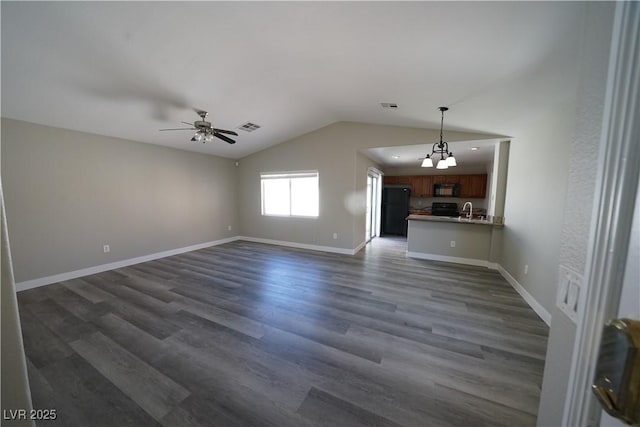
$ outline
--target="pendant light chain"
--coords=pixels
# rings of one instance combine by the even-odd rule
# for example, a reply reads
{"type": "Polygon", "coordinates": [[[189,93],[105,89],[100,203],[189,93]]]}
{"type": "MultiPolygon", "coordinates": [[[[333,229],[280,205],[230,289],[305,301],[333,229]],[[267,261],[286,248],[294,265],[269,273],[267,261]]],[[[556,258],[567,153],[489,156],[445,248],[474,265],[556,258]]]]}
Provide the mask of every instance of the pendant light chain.
{"type": "Polygon", "coordinates": [[[441,147],[443,143],[443,129],[444,111],[446,111],[443,106],[440,108],[441,112],[441,125],[440,136],[440,140],[439,147],[441,147]]]}
{"type": "Polygon", "coordinates": [[[432,153],[424,158],[421,167],[433,167],[433,159],[436,154],[440,154],[440,159],[437,164],[437,169],[446,169],[449,167],[457,166],[456,160],[452,152],[449,152],[448,143],[443,141],[443,134],[444,112],[449,110],[447,107],[439,107],[441,114],[441,120],[440,139],[438,143],[434,143],[432,149],[432,153]]]}

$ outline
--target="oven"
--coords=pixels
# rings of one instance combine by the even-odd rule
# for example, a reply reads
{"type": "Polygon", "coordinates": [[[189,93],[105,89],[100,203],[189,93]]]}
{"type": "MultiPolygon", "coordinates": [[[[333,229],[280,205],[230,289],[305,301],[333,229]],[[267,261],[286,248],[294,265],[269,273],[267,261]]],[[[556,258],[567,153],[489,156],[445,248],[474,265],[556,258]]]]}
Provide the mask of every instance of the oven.
{"type": "Polygon", "coordinates": [[[457,203],[449,202],[433,202],[431,211],[433,216],[446,216],[455,217],[459,216],[458,206],[457,203]]]}

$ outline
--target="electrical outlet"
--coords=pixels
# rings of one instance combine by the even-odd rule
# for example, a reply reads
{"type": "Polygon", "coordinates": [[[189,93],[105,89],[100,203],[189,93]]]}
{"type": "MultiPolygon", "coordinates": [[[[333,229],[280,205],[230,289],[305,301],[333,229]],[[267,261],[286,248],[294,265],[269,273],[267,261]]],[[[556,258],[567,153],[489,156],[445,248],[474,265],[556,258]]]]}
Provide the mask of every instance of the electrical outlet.
{"type": "Polygon", "coordinates": [[[450,243],[451,248],[455,248],[456,246],[456,241],[454,240],[453,239],[450,243]]]}
{"type": "Polygon", "coordinates": [[[230,231],[232,230],[232,226],[230,224],[228,227],[229,232],[230,231]]]}
{"type": "Polygon", "coordinates": [[[528,264],[525,264],[524,267],[524,274],[527,275],[528,273],[528,264]]]}
{"type": "Polygon", "coordinates": [[[338,233],[333,233],[333,239],[336,240],[338,239],[338,233]]]}
{"type": "Polygon", "coordinates": [[[110,251],[110,246],[108,245],[103,245],[103,253],[109,253],[110,251]]]}

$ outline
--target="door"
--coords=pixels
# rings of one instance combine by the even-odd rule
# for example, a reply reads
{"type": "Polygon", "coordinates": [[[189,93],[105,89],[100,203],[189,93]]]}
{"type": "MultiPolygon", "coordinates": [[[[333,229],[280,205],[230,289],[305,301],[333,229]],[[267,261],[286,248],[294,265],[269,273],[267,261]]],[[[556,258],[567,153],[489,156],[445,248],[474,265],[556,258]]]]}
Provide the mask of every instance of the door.
{"type": "Polygon", "coordinates": [[[611,319],[622,317],[640,321],[640,269],[638,261],[640,257],[640,232],[638,227],[640,217],[640,106],[637,101],[640,97],[640,50],[638,46],[638,30],[640,26],[640,2],[618,2],[616,6],[613,30],[601,140],[600,158],[607,160],[599,163],[596,193],[595,217],[590,232],[590,248],[585,279],[584,296],[581,296],[578,311],[577,333],[573,353],[566,401],[563,416],[563,425],[621,427],[624,423],[605,415],[591,390],[591,386],[594,381],[604,325],[611,319]]]}
{"type": "Polygon", "coordinates": [[[380,172],[373,169],[369,169],[367,174],[366,205],[366,225],[365,242],[370,242],[373,238],[378,236],[380,232],[380,217],[381,177],[380,172]]]}
{"type": "MultiPolygon", "coordinates": [[[[623,318],[640,320],[640,265],[637,260],[640,260],[640,182],[639,189],[636,199],[631,236],[627,257],[627,261],[622,285],[617,318],[623,318]]],[[[600,427],[622,427],[628,425],[602,411],[601,418],[600,427]]]]}
{"type": "Polygon", "coordinates": [[[372,237],[372,213],[373,209],[372,200],[372,196],[373,180],[372,176],[368,175],[367,178],[366,201],[366,223],[365,240],[368,244],[372,237]]]}

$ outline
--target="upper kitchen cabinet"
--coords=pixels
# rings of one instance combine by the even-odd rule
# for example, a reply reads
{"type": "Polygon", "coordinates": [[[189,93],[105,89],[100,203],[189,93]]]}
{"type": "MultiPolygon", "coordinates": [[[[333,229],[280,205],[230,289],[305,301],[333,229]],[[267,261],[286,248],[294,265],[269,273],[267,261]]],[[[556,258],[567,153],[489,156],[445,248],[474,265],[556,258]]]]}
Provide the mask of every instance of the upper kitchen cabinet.
{"type": "Polygon", "coordinates": [[[460,175],[459,178],[460,189],[460,193],[459,197],[464,198],[485,198],[486,196],[487,174],[483,174],[481,175],[460,175]]]}
{"type": "Polygon", "coordinates": [[[475,175],[425,175],[403,176],[384,176],[384,185],[410,185],[412,188],[412,197],[433,197],[433,190],[434,184],[459,184],[460,192],[458,197],[463,198],[486,198],[487,174],[477,174],[475,175]]]}
{"type": "Polygon", "coordinates": [[[421,175],[417,176],[411,176],[412,196],[417,197],[432,197],[433,193],[432,177],[427,175],[421,175]]]}
{"type": "Polygon", "coordinates": [[[385,175],[383,177],[383,185],[392,185],[397,184],[397,176],[393,176],[385,175]]]}
{"type": "Polygon", "coordinates": [[[459,175],[436,175],[432,176],[432,184],[455,184],[459,183],[459,175]]]}
{"type": "Polygon", "coordinates": [[[383,184],[386,185],[410,185],[412,184],[411,180],[412,176],[391,176],[385,175],[383,178],[383,184]]]}

